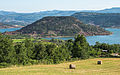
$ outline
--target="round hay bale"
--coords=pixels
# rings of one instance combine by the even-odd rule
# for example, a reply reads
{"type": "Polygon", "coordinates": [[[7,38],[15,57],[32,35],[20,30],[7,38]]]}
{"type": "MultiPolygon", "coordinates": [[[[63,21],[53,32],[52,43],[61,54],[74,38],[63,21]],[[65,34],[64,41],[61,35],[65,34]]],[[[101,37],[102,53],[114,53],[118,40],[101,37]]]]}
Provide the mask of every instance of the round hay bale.
{"type": "Polygon", "coordinates": [[[102,64],[102,61],[97,61],[97,64],[102,64]]]}
{"type": "Polygon", "coordinates": [[[75,69],[77,67],[75,65],[71,64],[69,65],[69,69],[75,69]]]}

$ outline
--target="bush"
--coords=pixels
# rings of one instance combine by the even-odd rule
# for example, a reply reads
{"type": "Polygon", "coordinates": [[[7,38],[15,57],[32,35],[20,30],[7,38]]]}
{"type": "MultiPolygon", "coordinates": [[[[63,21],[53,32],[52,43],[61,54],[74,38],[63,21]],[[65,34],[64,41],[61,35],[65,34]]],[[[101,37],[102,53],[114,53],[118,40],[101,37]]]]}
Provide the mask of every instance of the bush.
{"type": "Polygon", "coordinates": [[[11,65],[5,62],[1,63],[0,64],[0,68],[5,68],[10,66],[11,65]]]}
{"type": "Polygon", "coordinates": [[[41,59],[43,60],[39,60],[39,64],[54,64],[53,60],[51,59],[41,59]]]}
{"type": "Polygon", "coordinates": [[[35,64],[39,64],[39,61],[37,60],[31,60],[33,59],[29,60],[29,61],[32,65],[35,64]]]}

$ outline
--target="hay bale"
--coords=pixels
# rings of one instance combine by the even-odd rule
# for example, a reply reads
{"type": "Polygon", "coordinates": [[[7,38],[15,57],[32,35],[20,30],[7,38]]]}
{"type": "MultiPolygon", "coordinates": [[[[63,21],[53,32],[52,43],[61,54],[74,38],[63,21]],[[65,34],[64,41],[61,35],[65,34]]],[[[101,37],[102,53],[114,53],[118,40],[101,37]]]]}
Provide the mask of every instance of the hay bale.
{"type": "Polygon", "coordinates": [[[102,61],[97,61],[97,64],[102,64],[102,61]]]}
{"type": "Polygon", "coordinates": [[[71,64],[69,65],[69,69],[75,69],[76,68],[75,65],[71,64]]]}

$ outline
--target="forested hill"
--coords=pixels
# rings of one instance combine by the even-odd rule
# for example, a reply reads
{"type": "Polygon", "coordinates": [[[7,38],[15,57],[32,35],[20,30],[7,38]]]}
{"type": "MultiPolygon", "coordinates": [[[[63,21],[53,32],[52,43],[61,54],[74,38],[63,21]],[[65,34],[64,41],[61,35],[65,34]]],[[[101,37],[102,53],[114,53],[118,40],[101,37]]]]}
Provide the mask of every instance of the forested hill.
{"type": "Polygon", "coordinates": [[[82,21],[87,24],[91,24],[98,25],[102,27],[120,27],[120,13],[97,13],[83,12],[79,12],[81,13],[76,13],[72,15],[74,17],[82,21]]]}
{"type": "Polygon", "coordinates": [[[73,17],[69,16],[58,16],[60,17],[56,16],[51,16],[53,17],[45,17],[31,24],[26,26],[27,27],[23,27],[21,30],[17,31],[23,34],[30,34],[34,32],[35,33],[40,34],[46,36],[73,36],[77,34],[90,35],[107,35],[111,33],[107,31],[106,31],[102,28],[92,25],[88,25],[83,23],[77,19],[73,17]]]}

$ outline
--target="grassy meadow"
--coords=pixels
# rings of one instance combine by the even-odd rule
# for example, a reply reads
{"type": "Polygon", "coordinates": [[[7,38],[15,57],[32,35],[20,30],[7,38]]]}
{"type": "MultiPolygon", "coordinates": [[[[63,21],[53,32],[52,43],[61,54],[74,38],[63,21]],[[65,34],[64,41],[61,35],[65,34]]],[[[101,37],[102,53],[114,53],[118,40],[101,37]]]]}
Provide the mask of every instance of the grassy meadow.
{"type": "MultiPolygon", "coordinates": [[[[24,39],[12,39],[14,43],[18,42],[22,42],[26,40],[24,39]]],[[[44,41],[47,39],[39,39],[41,40],[37,39],[37,40],[33,38],[32,38],[28,40],[35,41],[41,41],[39,40],[44,41]]]]}
{"type": "Polygon", "coordinates": [[[40,65],[24,66],[15,67],[1,68],[0,71],[0,75],[119,75],[120,73],[120,58],[94,58],[96,59],[91,59],[83,60],[72,62],[68,62],[59,64],[47,65],[40,65]],[[69,64],[74,64],[76,65],[76,69],[69,69],[69,64]],[[98,65],[96,64],[98,60],[102,60],[103,64],[102,65],[98,65]]]}
{"type": "MultiPolygon", "coordinates": [[[[22,42],[26,39],[12,39],[14,43],[18,42],[22,42]]],[[[28,40],[34,41],[36,39],[32,38],[28,40]]]]}
{"type": "Polygon", "coordinates": [[[25,40],[26,39],[13,39],[13,42],[21,42],[25,40]]]}

